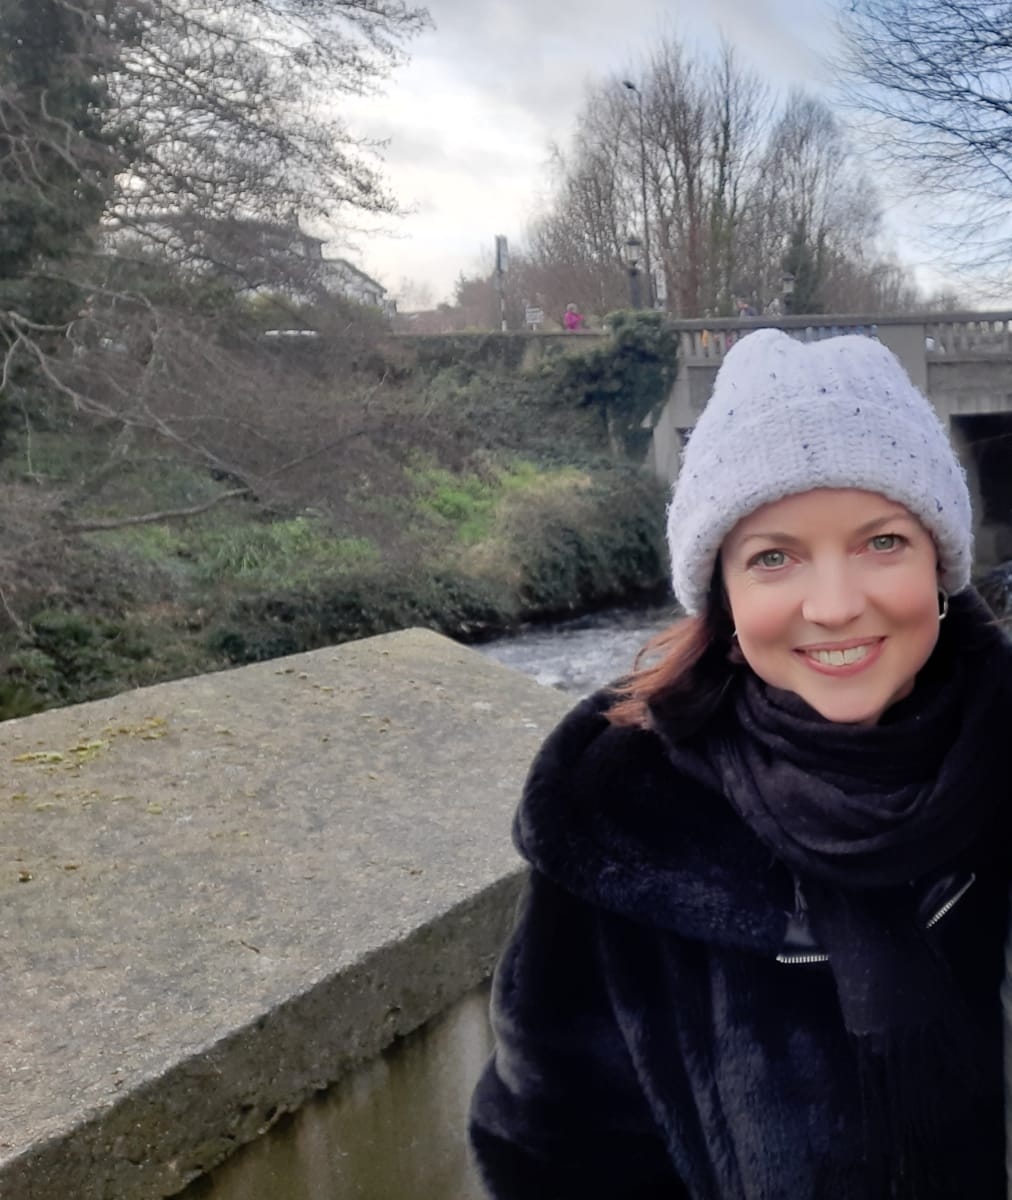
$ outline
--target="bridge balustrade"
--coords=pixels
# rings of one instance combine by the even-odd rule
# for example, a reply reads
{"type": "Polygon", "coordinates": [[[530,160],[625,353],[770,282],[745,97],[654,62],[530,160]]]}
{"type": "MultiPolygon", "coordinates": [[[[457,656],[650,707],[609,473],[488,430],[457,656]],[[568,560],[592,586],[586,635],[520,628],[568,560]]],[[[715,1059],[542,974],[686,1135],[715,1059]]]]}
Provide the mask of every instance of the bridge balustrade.
{"type": "Polygon", "coordinates": [[[753,318],[708,318],[688,320],[673,320],[672,324],[681,334],[682,361],[691,366],[717,365],[735,341],[754,329],[777,328],[806,343],[846,334],[870,336],[891,343],[890,333],[902,327],[912,331],[920,329],[920,338],[914,344],[922,346],[927,359],[992,357],[998,355],[1012,355],[1012,313],[1003,312],[888,315],[860,314],[786,317],[772,315],[753,318]]]}
{"type": "Polygon", "coordinates": [[[931,359],[944,356],[979,357],[1012,354],[1012,316],[1007,313],[986,313],[970,315],[963,314],[930,318],[925,321],[926,352],[931,359]]]}
{"type": "Polygon", "coordinates": [[[834,317],[824,320],[779,318],[731,319],[672,322],[681,333],[683,360],[693,365],[718,363],[735,342],[756,328],[780,328],[798,340],[811,342],[846,334],[857,334],[876,337],[878,333],[877,323],[868,319],[856,320],[834,317]]]}

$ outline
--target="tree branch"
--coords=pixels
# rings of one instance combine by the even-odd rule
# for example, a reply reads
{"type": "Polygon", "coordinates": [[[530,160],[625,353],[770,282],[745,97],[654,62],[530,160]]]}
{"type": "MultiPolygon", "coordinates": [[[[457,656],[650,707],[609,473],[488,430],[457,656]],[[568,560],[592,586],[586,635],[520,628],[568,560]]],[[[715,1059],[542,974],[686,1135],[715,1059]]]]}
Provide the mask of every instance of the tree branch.
{"type": "Polygon", "coordinates": [[[147,524],[162,523],[168,521],[185,519],[202,514],[224,502],[241,497],[248,497],[252,494],[249,488],[244,487],[228,491],[203,504],[181,509],[171,509],[130,516],[97,519],[73,522],[64,526],[68,531],[77,533],[105,531],[147,524]]]}

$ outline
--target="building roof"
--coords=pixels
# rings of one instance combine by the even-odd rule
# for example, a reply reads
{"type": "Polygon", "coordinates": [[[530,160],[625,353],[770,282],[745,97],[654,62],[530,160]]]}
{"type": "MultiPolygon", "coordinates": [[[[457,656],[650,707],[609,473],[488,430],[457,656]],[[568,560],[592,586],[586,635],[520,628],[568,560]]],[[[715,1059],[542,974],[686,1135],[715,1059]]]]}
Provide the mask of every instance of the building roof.
{"type": "Polygon", "coordinates": [[[361,281],[375,289],[382,294],[386,294],[387,289],[359,268],[342,258],[324,258],[323,263],[332,266],[338,266],[347,272],[355,276],[361,281]]]}

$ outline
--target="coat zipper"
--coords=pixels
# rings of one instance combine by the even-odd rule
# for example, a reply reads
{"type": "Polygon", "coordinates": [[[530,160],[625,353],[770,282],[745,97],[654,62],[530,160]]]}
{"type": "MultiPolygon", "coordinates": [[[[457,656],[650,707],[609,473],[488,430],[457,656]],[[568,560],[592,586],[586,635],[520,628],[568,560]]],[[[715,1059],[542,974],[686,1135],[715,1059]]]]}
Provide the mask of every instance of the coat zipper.
{"type": "MultiPolygon", "coordinates": [[[[821,952],[801,952],[795,953],[781,952],[776,955],[776,961],[785,965],[803,965],[829,962],[829,955],[821,952]]],[[[929,929],[933,927],[947,915],[963,897],[976,880],[976,875],[972,872],[965,884],[951,897],[944,903],[926,923],[925,928],[929,929]]]]}
{"type": "Polygon", "coordinates": [[[969,878],[962,888],[956,893],[937,911],[933,917],[928,920],[925,927],[930,929],[944,917],[958,902],[966,893],[976,880],[975,874],[971,873],[969,878]]]}
{"type": "Polygon", "coordinates": [[[782,964],[789,965],[800,965],[820,963],[825,963],[829,961],[829,955],[824,953],[793,953],[781,952],[776,955],[776,961],[782,964]]]}

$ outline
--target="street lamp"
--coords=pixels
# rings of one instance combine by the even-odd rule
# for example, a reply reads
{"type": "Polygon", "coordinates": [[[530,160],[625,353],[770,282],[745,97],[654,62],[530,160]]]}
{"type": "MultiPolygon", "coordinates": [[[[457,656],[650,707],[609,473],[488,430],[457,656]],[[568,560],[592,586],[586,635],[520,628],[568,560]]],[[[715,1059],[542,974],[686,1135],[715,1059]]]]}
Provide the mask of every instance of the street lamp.
{"type": "Polygon", "coordinates": [[[782,306],[784,315],[790,315],[792,308],[792,301],[795,288],[795,275],[788,271],[783,273],[781,281],[782,287],[782,306]]]}
{"type": "Polygon", "coordinates": [[[640,157],[641,197],[643,217],[643,237],[644,267],[647,283],[647,305],[653,307],[653,293],[650,255],[649,226],[647,204],[646,160],[644,130],[643,97],[638,87],[631,80],[623,80],[623,86],[636,95],[638,104],[638,126],[640,157]]]}
{"type": "Polygon", "coordinates": [[[643,244],[635,235],[630,235],[627,239],[625,245],[625,263],[629,274],[630,304],[633,309],[638,309],[642,307],[640,279],[641,255],[643,244]]]}

